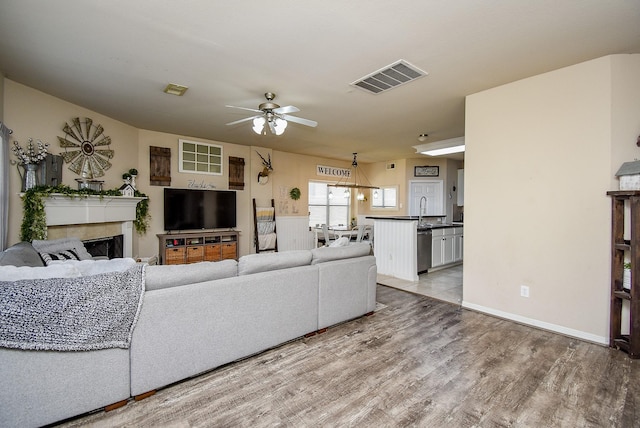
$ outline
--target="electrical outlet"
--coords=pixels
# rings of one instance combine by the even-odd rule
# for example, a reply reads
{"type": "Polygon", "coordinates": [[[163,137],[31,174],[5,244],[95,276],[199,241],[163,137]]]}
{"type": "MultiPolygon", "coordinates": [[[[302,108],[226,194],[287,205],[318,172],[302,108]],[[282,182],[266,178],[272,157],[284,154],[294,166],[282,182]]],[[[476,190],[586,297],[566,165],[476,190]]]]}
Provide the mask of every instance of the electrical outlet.
{"type": "Polygon", "coordinates": [[[520,288],[520,293],[521,297],[529,298],[529,287],[524,285],[521,285],[520,288]]]}

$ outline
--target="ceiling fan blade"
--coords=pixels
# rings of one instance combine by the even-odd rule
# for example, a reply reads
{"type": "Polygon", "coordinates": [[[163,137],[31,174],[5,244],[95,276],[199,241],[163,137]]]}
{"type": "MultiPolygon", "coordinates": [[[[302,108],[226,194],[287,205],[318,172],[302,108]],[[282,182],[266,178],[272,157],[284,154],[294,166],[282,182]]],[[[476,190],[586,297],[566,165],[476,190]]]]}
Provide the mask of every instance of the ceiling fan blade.
{"type": "Polygon", "coordinates": [[[286,115],[288,114],[283,114],[282,116],[285,120],[308,126],[313,127],[315,127],[319,124],[315,121],[311,120],[294,116],[286,115]]]}
{"type": "Polygon", "coordinates": [[[246,118],[245,118],[231,122],[225,124],[227,125],[233,125],[244,122],[252,120],[258,117],[261,117],[261,115],[258,115],[246,118]]]}
{"type": "Polygon", "coordinates": [[[273,110],[274,113],[281,114],[285,114],[298,112],[300,111],[297,107],[290,105],[288,106],[280,107],[273,110]]]}
{"type": "Polygon", "coordinates": [[[261,110],[250,108],[240,107],[236,106],[226,105],[225,107],[238,109],[252,111],[252,112],[263,113],[261,110]]]}

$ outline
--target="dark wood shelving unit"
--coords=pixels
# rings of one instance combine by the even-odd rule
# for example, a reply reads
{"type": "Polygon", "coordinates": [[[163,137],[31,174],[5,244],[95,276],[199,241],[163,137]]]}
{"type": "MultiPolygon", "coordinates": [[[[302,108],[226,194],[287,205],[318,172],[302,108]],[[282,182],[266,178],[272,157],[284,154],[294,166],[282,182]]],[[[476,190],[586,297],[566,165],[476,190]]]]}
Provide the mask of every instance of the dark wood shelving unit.
{"type": "Polygon", "coordinates": [[[611,289],[610,334],[610,346],[620,349],[628,353],[631,358],[640,358],[640,191],[610,191],[606,194],[612,198],[612,242],[611,289]],[[623,288],[623,275],[625,256],[627,256],[631,264],[631,282],[630,291],[623,288]],[[628,301],[630,310],[629,317],[629,334],[622,334],[622,310],[624,301],[628,301]],[[625,207],[628,203],[630,231],[629,231],[630,239],[625,240],[625,207]]]}

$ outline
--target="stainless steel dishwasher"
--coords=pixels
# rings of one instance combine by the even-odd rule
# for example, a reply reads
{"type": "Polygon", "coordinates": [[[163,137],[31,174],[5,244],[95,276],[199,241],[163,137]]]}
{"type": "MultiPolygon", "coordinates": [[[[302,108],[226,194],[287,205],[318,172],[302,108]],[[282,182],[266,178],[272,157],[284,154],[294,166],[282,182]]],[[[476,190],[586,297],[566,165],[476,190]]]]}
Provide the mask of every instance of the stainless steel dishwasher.
{"type": "Polygon", "coordinates": [[[420,273],[425,272],[431,267],[432,263],[432,232],[431,228],[426,230],[418,230],[417,235],[417,272],[420,273]]]}

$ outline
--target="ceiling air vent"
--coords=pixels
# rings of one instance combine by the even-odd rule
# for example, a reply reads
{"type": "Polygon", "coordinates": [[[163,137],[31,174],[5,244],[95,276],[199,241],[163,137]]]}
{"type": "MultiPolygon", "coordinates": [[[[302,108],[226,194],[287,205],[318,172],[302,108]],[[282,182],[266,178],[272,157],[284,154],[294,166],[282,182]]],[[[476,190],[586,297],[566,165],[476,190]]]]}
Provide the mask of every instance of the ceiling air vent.
{"type": "Polygon", "coordinates": [[[370,74],[352,83],[352,85],[371,93],[378,94],[407,83],[429,74],[404,60],[400,60],[392,64],[370,74]]]}

